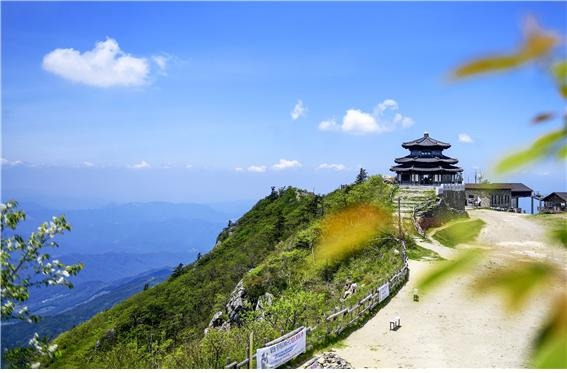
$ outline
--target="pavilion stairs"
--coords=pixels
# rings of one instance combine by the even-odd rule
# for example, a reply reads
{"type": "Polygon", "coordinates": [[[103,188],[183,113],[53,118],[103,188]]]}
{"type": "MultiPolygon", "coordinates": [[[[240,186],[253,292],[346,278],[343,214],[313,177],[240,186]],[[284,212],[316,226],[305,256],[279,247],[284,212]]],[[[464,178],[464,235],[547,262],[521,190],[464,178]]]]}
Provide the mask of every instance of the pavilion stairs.
{"type": "Polygon", "coordinates": [[[436,196],[435,187],[431,186],[400,186],[393,197],[394,206],[396,206],[395,213],[397,217],[397,209],[398,197],[400,200],[400,207],[402,219],[407,220],[412,220],[414,210],[419,206],[436,200],[436,196]]]}

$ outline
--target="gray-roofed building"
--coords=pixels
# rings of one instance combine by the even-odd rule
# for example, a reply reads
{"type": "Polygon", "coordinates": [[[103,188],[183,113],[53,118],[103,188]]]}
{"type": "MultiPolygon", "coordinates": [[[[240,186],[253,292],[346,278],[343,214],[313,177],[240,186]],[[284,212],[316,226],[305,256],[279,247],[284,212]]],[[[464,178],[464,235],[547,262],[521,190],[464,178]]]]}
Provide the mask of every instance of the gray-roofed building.
{"type": "Polygon", "coordinates": [[[545,203],[544,204],[543,208],[539,211],[544,212],[563,212],[567,211],[567,192],[553,192],[548,195],[541,200],[545,203]]]}
{"type": "Polygon", "coordinates": [[[467,204],[476,207],[485,207],[509,210],[510,209],[519,210],[519,198],[526,197],[531,197],[533,193],[532,189],[521,183],[484,183],[468,184],[465,184],[465,191],[467,199],[467,204]]]}

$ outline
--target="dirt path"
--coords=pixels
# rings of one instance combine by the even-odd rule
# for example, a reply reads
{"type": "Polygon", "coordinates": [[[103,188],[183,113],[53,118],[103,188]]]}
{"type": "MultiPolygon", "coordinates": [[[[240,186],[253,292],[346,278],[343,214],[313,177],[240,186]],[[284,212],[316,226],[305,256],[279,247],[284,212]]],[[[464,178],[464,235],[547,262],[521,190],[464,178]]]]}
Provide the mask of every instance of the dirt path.
{"type": "Polygon", "coordinates": [[[487,226],[479,233],[478,242],[493,249],[492,257],[500,259],[508,259],[511,257],[522,258],[543,259],[550,260],[567,269],[567,251],[554,242],[549,240],[547,228],[543,222],[531,219],[526,215],[488,210],[470,210],[469,215],[473,218],[479,218],[486,222],[487,226]]]}
{"type": "MultiPolygon", "coordinates": [[[[336,351],[356,368],[400,367],[405,368],[519,368],[526,367],[530,350],[530,342],[535,336],[538,328],[545,316],[545,306],[547,299],[543,296],[522,312],[511,316],[503,312],[500,298],[493,296],[474,296],[467,289],[473,276],[469,274],[459,274],[430,294],[421,297],[420,302],[413,302],[412,296],[416,280],[435,263],[428,262],[410,261],[410,280],[393,300],[362,328],[352,333],[345,341],[345,347],[336,351]],[[401,316],[402,327],[396,331],[389,331],[389,321],[395,316],[401,316]]],[[[489,260],[478,270],[484,270],[511,256],[536,259],[542,256],[557,260],[561,258],[553,246],[548,246],[544,228],[520,215],[482,210],[471,212],[471,217],[483,219],[487,224],[479,236],[478,243],[495,248],[489,251],[489,260]],[[525,252],[527,245],[521,242],[529,242],[530,255],[525,252]]],[[[457,251],[432,243],[421,243],[425,247],[434,250],[444,257],[449,258],[457,251]]]]}

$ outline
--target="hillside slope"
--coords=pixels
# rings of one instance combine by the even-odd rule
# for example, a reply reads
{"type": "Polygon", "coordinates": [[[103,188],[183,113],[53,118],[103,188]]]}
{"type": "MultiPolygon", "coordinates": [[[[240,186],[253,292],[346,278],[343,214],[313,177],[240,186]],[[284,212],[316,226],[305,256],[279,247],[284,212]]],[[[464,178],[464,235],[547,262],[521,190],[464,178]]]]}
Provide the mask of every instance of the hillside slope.
{"type": "Polygon", "coordinates": [[[223,367],[228,358],[241,359],[244,355],[248,330],[255,330],[258,345],[298,326],[318,319],[340,302],[357,302],[357,293],[345,299],[345,288],[355,281],[360,288],[373,286],[387,278],[403,264],[392,237],[394,231],[391,221],[393,187],[384,183],[380,177],[372,177],[364,183],[344,186],[325,196],[319,196],[291,187],[275,190],[236,222],[222,231],[213,250],[194,263],[185,267],[182,274],[132,297],[58,337],[55,342],[59,345],[60,358],[42,363],[51,367],[82,368],[192,368],[223,367]],[[341,224],[338,228],[340,233],[349,240],[339,256],[329,256],[319,249],[327,220],[357,206],[377,210],[378,223],[364,240],[353,241],[345,229],[356,223],[341,224]]]}

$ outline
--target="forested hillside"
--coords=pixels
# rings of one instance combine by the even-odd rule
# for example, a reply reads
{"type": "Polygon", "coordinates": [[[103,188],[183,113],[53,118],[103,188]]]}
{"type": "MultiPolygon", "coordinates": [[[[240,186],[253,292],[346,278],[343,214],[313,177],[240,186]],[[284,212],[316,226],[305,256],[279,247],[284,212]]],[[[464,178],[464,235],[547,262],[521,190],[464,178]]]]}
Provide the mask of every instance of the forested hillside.
{"type": "Polygon", "coordinates": [[[157,367],[186,368],[222,367],[229,359],[239,359],[244,356],[248,331],[254,329],[258,345],[297,327],[315,321],[337,304],[357,301],[358,293],[348,294],[344,292],[354,281],[359,288],[375,286],[399,268],[403,262],[393,237],[396,231],[393,226],[391,198],[395,188],[378,177],[371,177],[366,181],[344,186],[323,197],[291,187],[274,190],[237,221],[226,227],[219,235],[217,243],[211,251],[193,263],[174,273],[166,282],[139,293],[58,337],[55,341],[59,346],[56,358],[42,362],[42,366],[74,368],[153,368],[157,367]]]}

